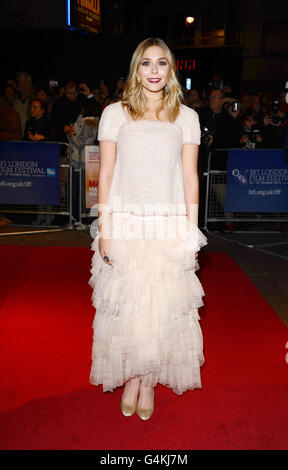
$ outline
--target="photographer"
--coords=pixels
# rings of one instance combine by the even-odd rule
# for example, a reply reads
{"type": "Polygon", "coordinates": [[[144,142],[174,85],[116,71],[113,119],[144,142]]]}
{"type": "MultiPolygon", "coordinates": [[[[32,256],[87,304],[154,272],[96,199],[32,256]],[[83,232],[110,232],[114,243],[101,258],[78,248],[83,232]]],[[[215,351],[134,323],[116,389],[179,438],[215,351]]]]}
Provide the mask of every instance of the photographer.
{"type": "Polygon", "coordinates": [[[241,106],[240,102],[229,93],[230,94],[227,93],[226,95],[225,93],[223,107],[230,116],[237,122],[241,112],[241,106]]]}
{"type": "MultiPolygon", "coordinates": [[[[199,115],[202,132],[202,142],[201,142],[204,152],[202,153],[207,154],[212,149],[221,149],[232,148],[238,145],[239,138],[239,126],[237,119],[240,111],[239,106],[235,113],[232,109],[232,104],[228,112],[223,105],[230,99],[224,97],[224,93],[221,89],[217,88],[211,91],[209,98],[209,105],[196,109],[199,115]]],[[[218,169],[226,169],[227,163],[227,158],[218,152],[217,157],[218,161],[216,163],[218,169]]],[[[202,168],[205,169],[206,162],[202,162],[202,168]]]]}
{"type": "Polygon", "coordinates": [[[53,140],[61,142],[66,142],[66,132],[64,127],[71,124],[75,122],[81,111],[82,105],[81,99],[79,98],[75,83],[71,81],[65,85],[64,95],[56,101],[53,107],[52,112],[51,118],[53,131],[53,140]]]}
{"type": "Polygon", "coordinates": [[[257,112],[249,110],[242,114],[240,119],[241,125],[241,132],[240,143],[243,148],[254,148],[263,147],[263,140],[259,123],[257,121],[257,112]]]}
{"type": "Polygon", "coordinates": [[[79,99],[82,105],[82,114],[96,116],[100,118],[101,113],[102,111],[100,103],[98,102],[97,101],[91,90],[92,88],[88,83],[83,81],[76,87],[76,89],[79,94],[79,99]]]}
{"type": "MultiPolygon", "coordinates": [[[[232,148],[237,146],[239,141],[239,127],[238,118],[241,106],[237,105],[237,110],[232,109],[232,103],[236,100],[226,98],[222,89],[216,88],[211,91],[209,98],[209,105],[198,110],[202,130],[201,149],[201,157],[199,160],[200,192],[199,217],[200,224],[203,223],[205,206],[205,179],[202,174],[207,168],[208,155],[211,150],[232,148]]],[[[211,162],[213,168],[219,170],[227,170],[227,151],[222,151],[214,152],[211,162]]],[[[224,208],[226,189],[226,184],[220,182],[213,185],[213,190],[221,207],[224,208]]]]}
{"type": "Polygon", "coordinates": [[[209,138],[207,142],[209,147],[216,148],[227,148],[232,147],[236,144],[237,127],[235,120],[230,111],[229,112],[225,109],[224,104],[227,100],[224,95],[223,91],[220,89],[213,89],[210,94],[209,99],[209,105],[199,109],[198,110],[199,117],[202,130],[205,126],[209,130],[208,134],[209,138]]]}
{"type": "Polygon", "coordinates": [[[264,117],[263,120],[264,127],[263,132],[263,144],[265,148],[283,148],[284,144],[284,134],[282,125],[285,115],[285,113],[281,110],[279,108],[280,101],[276,99],[272,101],[269,111],[264,117]]]}

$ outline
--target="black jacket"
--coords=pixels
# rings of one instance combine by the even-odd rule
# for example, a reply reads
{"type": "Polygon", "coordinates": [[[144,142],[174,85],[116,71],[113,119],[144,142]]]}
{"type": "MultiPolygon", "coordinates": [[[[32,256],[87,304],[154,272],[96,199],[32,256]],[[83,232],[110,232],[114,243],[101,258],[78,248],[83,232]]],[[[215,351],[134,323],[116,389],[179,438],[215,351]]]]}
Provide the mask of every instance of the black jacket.
{"type": "Polygon", "coordinates": [[[81,112],[82,104],[80,98],[75,101],[70,101],[65,95],[55,102],[52,111],[51,119],[53,135],[53,140],[63,142],[67,141],[66,137],[66,133],[64,131],[64,126],[76,122],[77,118],[81,112]]]}
{"type": "Polygon", "coordinates": [[[26,122],[23,140],[30,140],[28,135],[28,131],[29,131],[33,134],[39,134],[45,136],[45,141],[47,141],[51,140],[51,129],[50,122],[49,118],[45,115],[43,115],[43,116],[37,119],[38,118],[32,118],[26,122]]]}
{"type": "MultiPolygon", "coordinates": [[[[209,147],[203,143],[201,145],[201,157],[198,164],[200,173],[207,170],[208,156],[209,152],[217,149],[225,149],[239,147],[240,132],[239,119],[235,119],[224,109],[219,113],[214,113],[209,106],[206,106],[197,110],[199,117],[202,133],[204,127],[208,127],[208,133],[213,135],[213,142],[209,147]]],[[[211,168],[219,170],[227,170],[228,153],[224,150],[224,151],[215,152],[211,161],[211,168]]]]}
{"type": "Polygon", "coordinates": [[[208,105],[207,107],[199,108],[198,113],[201,127],[202,131],[204,126],[208,128],[213,137],[212,149],[222,149],[231,148],[235,147],[239,145],[239,126],[238,121],[233,118],[229,113],[224,110],[222,112],[215,114],[208,105]]]}

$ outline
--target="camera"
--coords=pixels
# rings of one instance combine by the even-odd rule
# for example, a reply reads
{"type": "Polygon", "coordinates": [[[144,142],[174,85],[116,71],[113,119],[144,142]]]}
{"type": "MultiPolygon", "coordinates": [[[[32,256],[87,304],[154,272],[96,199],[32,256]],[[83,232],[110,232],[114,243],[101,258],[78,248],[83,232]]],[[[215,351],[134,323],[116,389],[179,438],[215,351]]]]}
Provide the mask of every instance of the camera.
{"type": "Polygon", "coordinates": [[[186,90],[191,90],[191,78],[186,78],[186,90]]]}
{"type": "Polygon", "coordinates": [[[255,126],[252,126],[250,131],[248,133],[247,131],[248,141],[246,145],[246,148],[255,148],[256,143],[257,141],[257,137],[260,133],[260,128],[259,130],[258,126],[254,125],[255,126]]]}
{"type": "Polygon", "coordinates": [[[50,80],[49,82],[49,86],[52,87],[59,87],[59,85],[58,81],[54,81],[50,80]]]}
{"type": "Polygon", "coordinates": [[[238,110],[238,103],[237,101],[233,101],[231,105],[232,111],[233,112],[237,112],[238,110]]]}
{"type": "Polygon", "coordinates": [[[271,113],[272,123],[274,124],[278,124],[280,120],[279,114],[279,102],[278,100],[274,100],[272,103],[271,113]]]}
{"type": "Polygon", "coordinates": [[[85,92],[85,89],[84,88],[80,86],[76,86],[76,91],[79,92],[85,92]]]}
{"type": "Polygon", "coordinates": [[[207,127],[203,127],[203,129],[201,137],[203,144],[208,145],[210,141],[210,136],[214,134],[209,130],[209,128],[207,127]]]}

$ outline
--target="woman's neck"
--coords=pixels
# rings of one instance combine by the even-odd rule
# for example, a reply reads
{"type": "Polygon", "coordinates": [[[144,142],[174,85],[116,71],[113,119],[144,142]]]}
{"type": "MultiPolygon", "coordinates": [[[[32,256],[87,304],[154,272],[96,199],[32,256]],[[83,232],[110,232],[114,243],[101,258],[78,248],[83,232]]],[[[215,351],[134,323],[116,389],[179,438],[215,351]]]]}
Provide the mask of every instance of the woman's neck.
{"type": "Polygon", "coordinates": [[[146,91],[146,94],[144,91],[144,93],[146,100],[146,110],[152,112],[156,112],[159,102],[161,101],[163,97],[163,93],[161,91],[157,93],[150,93],[146,91]]]}

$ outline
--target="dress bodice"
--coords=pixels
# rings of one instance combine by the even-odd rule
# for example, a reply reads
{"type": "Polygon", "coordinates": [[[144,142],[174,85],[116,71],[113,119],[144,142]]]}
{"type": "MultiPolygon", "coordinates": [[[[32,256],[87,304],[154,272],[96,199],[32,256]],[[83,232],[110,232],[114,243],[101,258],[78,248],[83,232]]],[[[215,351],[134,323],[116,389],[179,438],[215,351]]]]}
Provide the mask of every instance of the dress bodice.
{"type": "Polygon", "coordinates": [[[106,107],[103,112],[99,123],[98,140],[105,140],[117,142],[116,161],[107,203],[109,212],[127,212],[140,215],[175,215],[186,215],[181,155],[182,144],[189,143],[200,144],[200,128],[198,114],[187,106],[181,105],[179,114],[175,122],[142,119],[136,120],[129,119],[120,102],[116,102],[106,107]]]}

